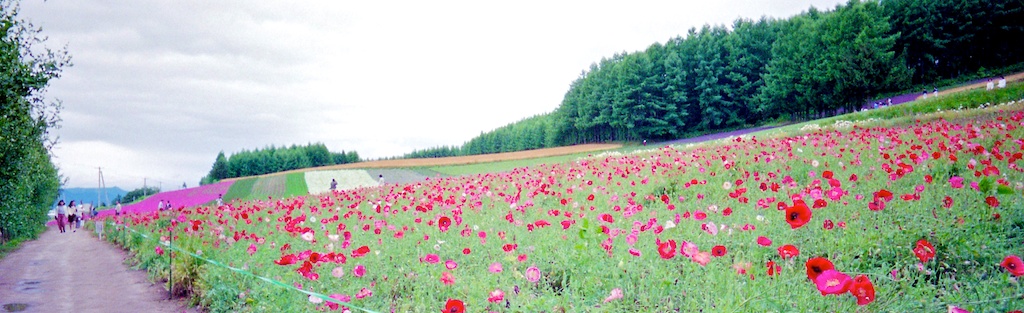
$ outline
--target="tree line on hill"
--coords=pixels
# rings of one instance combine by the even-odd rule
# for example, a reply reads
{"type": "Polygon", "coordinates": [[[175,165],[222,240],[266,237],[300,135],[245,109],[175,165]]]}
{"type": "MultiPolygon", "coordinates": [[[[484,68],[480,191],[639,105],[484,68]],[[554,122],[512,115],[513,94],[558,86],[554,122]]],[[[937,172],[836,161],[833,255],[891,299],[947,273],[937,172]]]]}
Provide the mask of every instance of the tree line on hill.
{"type": "Polygon", "coordinates": [[[58,126],[60,103],[49,101],[43,96],[50,81],[59,77],[63,68],[70,65],[70,58],[66,51],[49,49],[38,45],[46,40],[39,30],[26,21],[19,18],[17,2],[0,0],[0,243],[15,240],[34,238],[45,229],[44,225],[48,218],[47,212],[57,195],[60,184],[60,176],[56,167],[52,162],[50,152],[54,143],[49,136],[49,131],[58,126]]]}
{"type": "Polygon", "coordinates": [[[272,146],[261,149],[245,150],[235,153],[228,157],[221,151],[217,156],[209,173],[201,179],[201,184],[210,184],[223,179],[266,174],[296,169],[360,162],[360,158],[357,152],[353,151],[331,152],[322,142],[303,146],[292,145],[287,147],[278,147],[272,146]]]}
{"type": "Polygon", "coordinates": [[[960,0],[902,0],[868,1],[853,0],[825,11],[813,8],[787,19],[737,19],[730,27],[706,25],[700,29],[692,28],[686,34],[633,53],[619,53],[593,64],[571,83],[559,107],[552,112],[530,117],[484,133],[459,146],[445,146],[413,151],[406,158],[439,157],[504,152],[606,141],[667,140],[698,134],[786,120],[802,119],[857,110],[871,97],[975,73],[990,75],[990,69],[1001,69],[1020,64],[1024,59],[1024,5],[1022,1],[960,0]]]}

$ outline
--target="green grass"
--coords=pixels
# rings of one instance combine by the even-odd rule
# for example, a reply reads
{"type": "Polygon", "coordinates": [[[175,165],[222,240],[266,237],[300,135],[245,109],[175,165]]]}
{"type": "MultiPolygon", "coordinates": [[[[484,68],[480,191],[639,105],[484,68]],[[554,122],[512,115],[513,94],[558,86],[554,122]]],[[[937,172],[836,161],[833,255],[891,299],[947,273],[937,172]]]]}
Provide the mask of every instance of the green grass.
{"type": "Polygon", "coordinates": [[[290,173],[286,175],[286,187],[285,196],[288,197],[305,195],[309,194],[305,179],[305,172],[296,172],[294,173],[290,173]]]}
{"type": "Polygon", "coordinates": [[[0,245],[0,260],[4,259],[8,254],[13,252],[20,248],[21,244],[24,243],[25,239],[15,239],[13,240],[7,241],[0,245]]]}
{"type": "Polygon", "coordinates": [[[250,177],[237,180],[230,186],[228,190],[223,196],[223,200],[226,202],[238,199],[243,200],[250,199],[253,189],[253,187],[256,182],[258,178],[256,177],[250,177]]]}

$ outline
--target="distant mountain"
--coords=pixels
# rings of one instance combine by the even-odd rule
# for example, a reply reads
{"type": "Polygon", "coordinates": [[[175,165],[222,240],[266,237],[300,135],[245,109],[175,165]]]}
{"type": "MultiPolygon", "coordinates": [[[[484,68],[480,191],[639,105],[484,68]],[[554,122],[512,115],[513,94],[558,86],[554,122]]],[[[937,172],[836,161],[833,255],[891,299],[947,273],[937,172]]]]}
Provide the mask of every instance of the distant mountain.
{"type": "Polygon", "coordinates": [[[123,197],[128,192],[118,187],[107,187],[106,192],[105,199],[101,188],[69,188],[62,190],[58,198],[68,202],[72,201],[96,204],[98,198],[102,202],[107,202],[108,206],[112,202],[119,196],[123,197]]]}

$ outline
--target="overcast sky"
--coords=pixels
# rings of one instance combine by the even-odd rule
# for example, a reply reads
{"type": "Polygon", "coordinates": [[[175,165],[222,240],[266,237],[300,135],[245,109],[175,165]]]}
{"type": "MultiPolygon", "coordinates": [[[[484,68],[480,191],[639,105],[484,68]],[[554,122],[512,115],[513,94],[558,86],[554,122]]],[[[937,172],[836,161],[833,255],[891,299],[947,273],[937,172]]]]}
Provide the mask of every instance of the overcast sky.
{"type": "Polygon", "coordinates": [[[355,150],[364,158],[394,157],[416,149],[445,145],[459,145],[484,131],[557,108],[570,83],[589,65],[617,52],[634,52],[685,33],[691,26],[730,24],[737,18],[788,17],[810,8],[832,9],[840,0],[619,1],[360,1],[202,1],[22,0],[21,17],[42,28],[49,47],[67,46],[74,64],[51,86],[47,97],[64,103],[55,160],[71,187],[95,187],[98,182],[97,167],[102,167],[106,184],[130,190],[147,183],[168,190],[194,185],[208,172],[217,153],[322,141],[332,151],[355,150]]]}

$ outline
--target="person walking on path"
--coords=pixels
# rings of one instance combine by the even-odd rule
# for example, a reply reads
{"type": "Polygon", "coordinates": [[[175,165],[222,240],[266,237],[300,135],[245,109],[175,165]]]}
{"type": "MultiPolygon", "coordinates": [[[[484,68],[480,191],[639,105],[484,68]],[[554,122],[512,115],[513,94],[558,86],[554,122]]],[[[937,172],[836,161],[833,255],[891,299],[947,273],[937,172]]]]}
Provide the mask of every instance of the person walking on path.
{"type": "Polygon", "coordinates": [[[122,207],[120,201],[118,201],[116,202],[115,211],[115,216],[120,215],[122,211],[122,207]]]}
{"type": "Polygon", "coordinates": [[[82,224],[83,219],[85,219],[86,215],[86,210],[82,204],[80,204],[76,207],[75,211],[76,219],[74,227],[75,227],[75,231],[73,232],[77,232],[77,229],[80,229],[82,224]]]}
{"type": "Polygon", "coordinates": [[[69,214],[67,219],[68,223],[68,228],[73,230],[73,232],[77,232],[74,228],[74,227],[77,217],[76,213],[77,213],[76,205],[74,200],[72,200],[69,204],[68,208],[68,212],[69,214]]]}
{"type": "Polygon", "coordinates": [[[330,184],[330,190],[332,191],[336,190],[337,186],[337,184],[336,180],[332,178],[332,180],[330,184]]]}
{"type": "Polygon", "coordinates": [[[65,233],[66,229],[67,209],[64,200],[60,200],[57,205],[55,211],[56,215],[55,217],[58,227],[60,233],[65,233]]]}
{"type": "Polygon", "coordinates": [[[997,87],[1000,88],[1005,88],[1007,83],[1005,76],[1000,76],[1000,78],[998,81],[997,87]]]}

